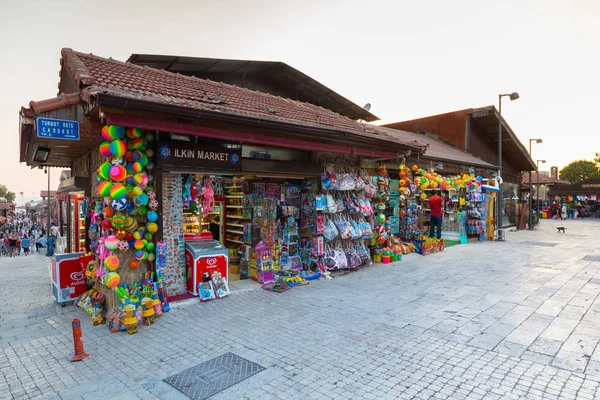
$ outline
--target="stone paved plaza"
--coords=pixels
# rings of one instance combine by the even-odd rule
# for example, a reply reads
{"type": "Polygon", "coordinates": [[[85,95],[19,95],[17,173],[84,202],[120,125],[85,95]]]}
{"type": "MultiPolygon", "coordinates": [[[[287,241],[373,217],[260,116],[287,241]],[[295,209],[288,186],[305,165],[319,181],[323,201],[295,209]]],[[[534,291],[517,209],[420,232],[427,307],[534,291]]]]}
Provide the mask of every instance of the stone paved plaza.
{"type": "Polygon", "coordinates": [[[600,396],[600,299],[600,220],[582,221],[543,221],[538,231],[509,232],[507,243],[478,243],[451,247],[443,253],[424,257],[412,254],[399,263],[372,267],[329,280],[324,280],[280,294],[259,290],[239,291],[224,299],[202,304],[195,300],[176,305],[151,328],[141,327],[138,335],[109,334],[105,326],[93,326],[84,312],[69,305],[65,309],[52,303],[46,257],[37,256],[0,259],[0,398],[105,399],[187,399],[162,379],[230,351],[267,369],[211,398],[216,399],[516,399],[592,399],[600,396]],[[91,358],[79,363],[72,363],[71,319],[81,317],[85,347],[91,358]],[[555,226],[567,225],[567,234],[557,234],[555,226]]]}

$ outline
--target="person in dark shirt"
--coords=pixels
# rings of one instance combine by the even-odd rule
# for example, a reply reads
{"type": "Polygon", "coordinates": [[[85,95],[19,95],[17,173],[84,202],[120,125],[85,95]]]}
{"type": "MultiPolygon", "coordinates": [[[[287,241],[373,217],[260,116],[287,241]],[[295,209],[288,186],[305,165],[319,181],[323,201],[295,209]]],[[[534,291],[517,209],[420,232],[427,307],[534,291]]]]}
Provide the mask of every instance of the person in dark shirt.
{"type": "Polygon", "coordinates": [[[443,218],[443,209],[442,211],[443,200],[437,191],[429,198],[429,207],[431,211],[430,220],[430,232],[429,237],[433,238],[435,233],[437,238],[437,239],[441,239],[442,224],[443,218]]]}

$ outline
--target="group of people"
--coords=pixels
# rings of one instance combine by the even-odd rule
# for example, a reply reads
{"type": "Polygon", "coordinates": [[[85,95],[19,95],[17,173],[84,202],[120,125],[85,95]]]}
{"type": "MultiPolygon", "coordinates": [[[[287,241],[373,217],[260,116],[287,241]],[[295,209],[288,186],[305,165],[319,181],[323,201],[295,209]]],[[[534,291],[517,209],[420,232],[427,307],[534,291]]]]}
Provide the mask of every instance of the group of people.
{"type": "Polygon", "coordinates": [[[21,255],[22,253],[26,256],[35,251],[39,253],[41,248],[47,248],[46,231],[44,227],[34,224],[30,219],[23,217],[14,217],[0,226],[0,255],[4,256],[13,257],[21,255]]]}
{"type": "Polygon", "coordinates": [[[559,206],[555,200],[550,207],[550,212],[552,219],[558,219],[562,220],[571,219],[583,219],[584,217],[585,209],[583,205],[564,202],[559,206]]]}

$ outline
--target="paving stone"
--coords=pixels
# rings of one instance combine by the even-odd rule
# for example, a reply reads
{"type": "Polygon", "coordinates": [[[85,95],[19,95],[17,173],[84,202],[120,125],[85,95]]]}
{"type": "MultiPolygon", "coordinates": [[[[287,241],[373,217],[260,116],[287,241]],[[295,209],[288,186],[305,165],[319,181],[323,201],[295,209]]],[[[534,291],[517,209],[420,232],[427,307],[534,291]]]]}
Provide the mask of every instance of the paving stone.
{"type": "Polygon", "coordinates": [[[260,290],[232,293],[228,298],[208,303],[175,304],[171,312],[158,318],[152,328],[142,327],[136,337],[106,333],[106,326],[93,327],[83,312],[72,307],[60,308],[52,304],[45,258],[22,260],[0,259],[0,273],[11,279],[0,281],[0,393],[8,391],[11,397],[37,395],[71,398],[178,398],[175,391],[160,380],[230,351],[267,369],[234,386],[214,399],[238,398],[243,399],[466,398],[593,398],[600,395],[600,350],[596,353],[600,332],[600,263],[579,260],[597,251],[585,244],[594,239],[600,221],[584,220],[577,226],[590,240],[564,235],[557,238],[553,228],[555,221],[543,221],[536,231],[507,232],[507,243],[486,242],[452,247],[441,254],[426,257],[408,255],[394,267],[376,266],[276,295],[260,290]],[[81,364],[71,364],[70,320],[81,317],[86,349],[93,357],[81,364]],[[553,247],[518,244],[518,240],[543,243],[559,243],[553,247]],[[378,287],[378,295],[360,292],[365,287],[378,287]],[[10,373],[1,369],[8,364],[10,373]],[[8,384],[19,380],[20,386],[8,384]]]}
{"type": "Polygon", "coordinates": [[[533,352],[542,354],[554,357],[558,352],[564,343],[564,342],[556,340],[548,339],[543,337],[539,337],[529,346],[528,350],[533,352]]]}

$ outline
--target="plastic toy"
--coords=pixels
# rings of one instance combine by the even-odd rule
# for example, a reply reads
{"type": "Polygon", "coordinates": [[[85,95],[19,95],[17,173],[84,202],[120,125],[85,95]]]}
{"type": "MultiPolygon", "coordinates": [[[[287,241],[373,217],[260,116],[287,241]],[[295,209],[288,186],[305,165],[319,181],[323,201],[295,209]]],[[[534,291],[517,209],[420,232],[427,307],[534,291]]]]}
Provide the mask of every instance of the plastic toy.
{"type": "Polygon", "coordinates": [[[125,198],[127,194],[127,190],[123,184],[118,183],[111,186],[110,191],[110,196],[114,199],[120,199],[125,198]]]}
{"type": "Polygon", "coordinates": [[[111,255],[104,260],[104,267],[110,271],[114,271],[118,269],[120,263],[119,259],[115,256],[111,255]]]}
{"type": "Polygon", "coordinates": [[[102,196],[105,197],[110,195],[110,192],[112,188],[112,184],[110,182],[106,181],[102,182],[100,182],[98,186],[97,193],[102,196]]]}

